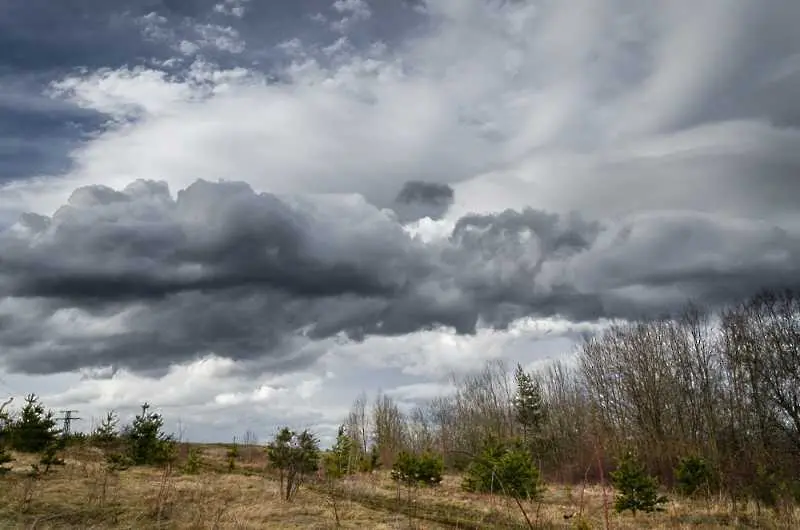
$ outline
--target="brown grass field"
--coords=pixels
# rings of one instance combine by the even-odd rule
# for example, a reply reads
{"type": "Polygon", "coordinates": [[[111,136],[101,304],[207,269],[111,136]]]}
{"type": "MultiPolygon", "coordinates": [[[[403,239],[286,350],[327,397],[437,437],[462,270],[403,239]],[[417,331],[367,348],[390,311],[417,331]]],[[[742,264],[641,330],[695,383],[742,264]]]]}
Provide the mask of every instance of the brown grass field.
{"type": "MultiPolygon", "coordinates": [[[[447,476],[441,486],[410,491],[393,483],[385,472],[350,477],[332,484],[316,478],[303,486],[294,501],[281,501],[276,478],[267,475],[262,451],[244,452],[235,471],[227,472],[224,446],[204,445],[202,472],[195,474],[182,473],[180,459],[172,469],[134,468],[119,472],[107,472],[102,454],[94,448],[70,448],[66,454],[66,465],[38,477],[29,472],[36,457],[16,454],[12,471],[0,479],[0,529],[154,528],[175,529],[323,529],[332,528],[393,529],[591,528],[638,529],[674,528],[697,529],[734,528],[800,528],[800,514],[796,508],[758,513],[754,505],[741,506],[735,511],[723,502],[682,500],[673,496],[664,513],[616,515],[610,508],[606,522],[603,490],[598,486],[564,486],[549,484],[542,501],[521,503],[530,525],[514,500],[499,496],[462,493],[458,476],[447,476]]],[[[613,491],[605,496],[610,506],[613,502],[613,491]]],[[[180,450],[185,459],[186,444],[180,450]]]]}

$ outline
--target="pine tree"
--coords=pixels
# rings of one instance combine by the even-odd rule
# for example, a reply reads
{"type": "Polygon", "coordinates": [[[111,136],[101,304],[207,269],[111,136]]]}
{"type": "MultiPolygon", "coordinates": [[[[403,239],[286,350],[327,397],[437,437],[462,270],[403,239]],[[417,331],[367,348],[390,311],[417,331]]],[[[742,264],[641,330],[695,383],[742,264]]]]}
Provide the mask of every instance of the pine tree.
{"type": "Polygon", "coordinates": [[[162,431],[164,420],[160,414],[153,412],[149,412],[150,407],[149,403],[143,403],[141,414],[137,415],[126,433],[130,461],[135,465],[145,465],[164,464],[170,462],[174,457],[175,443],[172,436],[166,434],[162,431]]]}
{"type": "Polygon", "coordinates": [[[523,440],[527,443],[531,435],[539,432],[546,416],[544,401],[540,385],[531,374],[525,372],[521,365],[517,364],[515,373],[516,391],[514,398],[514,407],[516,418],[523,430],[523,440]]]}
{"type": "Polygon", "coordinates": [[[689,455],[681,459],[675,470],[676,488],[681,495],[692,496],[699,492],[710,488],[713,476],[711,467],[707,460],[697,455],[689,455]]]}
{"type": "Polygon", "coordinates": [[[273,441],[267,447],[269,462],[270,467],[279,471],[282,495],[286,501],[290,501],[298,490],[306,475],[317,471],[319,464],[319,448],[318,441],[314,435],[306,430],[298,434],[284,426],[279,432],[273,441]]]}
{"type": "Polygon", "coordinates": [[[351,466],[351,457],[353,450],[353,441],[346,432],[344,425],[341,425],[338,430],[336,441],[325,460],[325,471],[328,476],[332,478],[339,478],[345,475],[353,473],[353,466],[351,466]]]}
{"type": "Polygon", "coordinates": [[[502,443],[494,441],[487,441],[481,455],[474,459],[467,468],[462,485],[462,489],[472,492],[492,493],[506,495],[519,499],[535,499],[540,497],[543,490],[539,472],[529,448],[525,446],[518,441],[512,444],[502,443]]]}
{"type": "Polygon", "coordinates": [[[60,431],[57,427],[52,411],[48,410],[38,401],[38,397],[34,394],[29,394],[25,399],[25,404],[20,411],[16,420],[11,423],[9,430],[11,447],[20,452],[34,453],[43,452],[51,444],[56,443],[60,435],[60,431]]]}
{"type": "Polygon", "coordinates": [[[105,419],[96,427],[91,436],[93,441],[99,445],[104,447],[109,445],[119,438],[118,427],[119,420],[115,411],[111,410],[107,414],[105,419]]]}
{"type": "Polygon", "coordinates": [[[619,461],[617,469],[611,473],[612,486],[619,491],[615,501],[615,511],[619,512],[630,510],[635,517],[637,511],[653,512],[663,510],[659,505],[668,502],[667,498],[658,494],[658,484],[655,478],[647,474],[645,468],[632,452],[626,452],[619,461]]]}

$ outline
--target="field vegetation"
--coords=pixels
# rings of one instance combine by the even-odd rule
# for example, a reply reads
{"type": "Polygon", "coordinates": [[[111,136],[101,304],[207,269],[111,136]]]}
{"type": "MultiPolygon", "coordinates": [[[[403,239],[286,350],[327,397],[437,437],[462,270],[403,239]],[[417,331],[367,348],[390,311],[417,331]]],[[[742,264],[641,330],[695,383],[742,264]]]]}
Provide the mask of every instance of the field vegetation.
{"type": "Polygon", "coordinates": [[[0,410],[0,528],[571,528],[575,529],[716,528],[800,528],[800,295],[793,292],[765,293],[713,314],[692,306],[679,315],[657,320],[617,323],[581,343],[572,362],[554,362],[532,371],[492,361],[478,374],[453,380],[455,391],[408,412],[386,394],[357,397],[332,446],[322,451],[315,433],[281,428],[260,445],[252,434],[228,444],[191,444],[164,431],[164,418],[146,403],[131,424],[121,426],[113,410],[93,433],[62,433],[46,406],[33,394],[16,410],[7,403],[0,410]]]}

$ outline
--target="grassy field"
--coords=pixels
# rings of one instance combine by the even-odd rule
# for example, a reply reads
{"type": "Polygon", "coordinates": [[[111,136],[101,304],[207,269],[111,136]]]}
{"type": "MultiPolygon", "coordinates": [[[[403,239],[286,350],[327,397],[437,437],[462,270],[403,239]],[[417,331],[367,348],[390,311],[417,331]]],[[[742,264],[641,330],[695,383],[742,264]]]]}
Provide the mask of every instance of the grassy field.
{"type": "Polygon", "coordinates": [[[332,484],[320,479],[307,484],[290,504],[280,499],[278,481],[264,472],[265,461],[261,451],[244,451],[234,472],[228,472],[224,446],[203,446],[203,469],[198,474],[182,474],[180,459],[173,469],[135,468],[119,472],[108,472],[100,451],[90,448],[71,448],[66,455],[66,465],[43,475],[30,476],[31,465],[36,458],[16,453],[12,471],[0,479],[0,528],[99,528],[252,529],[262,528],[291,529],[359,528],[363,529],[526,528],[606,528],[606,522],[614,529],[681,528],[800,528],[797,510],[786,511],[780,516],[771,511],[757,514],[754,506],[741,507],[736,513],[721,503],[672,499],[665,512],[653,514],[617,515],[610,510],[606,521],[603,498],[613,504],[612,492],[605,496],[599,487],[549,485],[542,501],[521,503],[530,524],[514,500],[492,495],[469,494],[461,491],[459,476],[447,476],[439,488],[410,490],[396,486],[385,472],[351,477],[332,484]]]}

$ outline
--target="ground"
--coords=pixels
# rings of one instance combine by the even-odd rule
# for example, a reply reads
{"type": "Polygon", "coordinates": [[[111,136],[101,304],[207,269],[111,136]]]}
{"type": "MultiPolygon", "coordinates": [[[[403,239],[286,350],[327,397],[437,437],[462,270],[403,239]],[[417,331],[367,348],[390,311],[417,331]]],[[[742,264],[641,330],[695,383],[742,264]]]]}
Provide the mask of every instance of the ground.
{"type": "MultiPolygon", "coordinates": [[[[68,449],[65,466],[34,477],[29,473],[36,456],[15,454],[11,472],[0,478],[0,529],[27,528],[47,529],[92,528],[246,529],[327,529],[338,528],[382,529],[507,528],[606,528],[604,501],[613,504],[613,494],[597,486],[549,484],[541,501],[518,503],[499,496],[464,493],[458,476],[447,476],[440,487],[410,491],[393,483],[386,472],[358,475],[333,484],[314,476],[291,503],[280,500],[278,481],[264,472],[264,456],[257,447],[243,449],[235,470],[228,473],[224,446],[203,446],[203,468],[198,474],[182,473],[180,460],[173,469],[135,468],[116,473],[107,471],[102,452],[91,447],[68,449]]],[[[796,509],[782,515],[750,506],[739,507],[736,512],[719,500],[678,500],[674,496],[663,513],[615,515],[609,508],[608,525],[615,529],[682,528],[703,529],[726,528],[797,528],[799,514],[796,509]]],[[[184,445],[181,452],[184,459],[188,448],[184,445]]]]}

